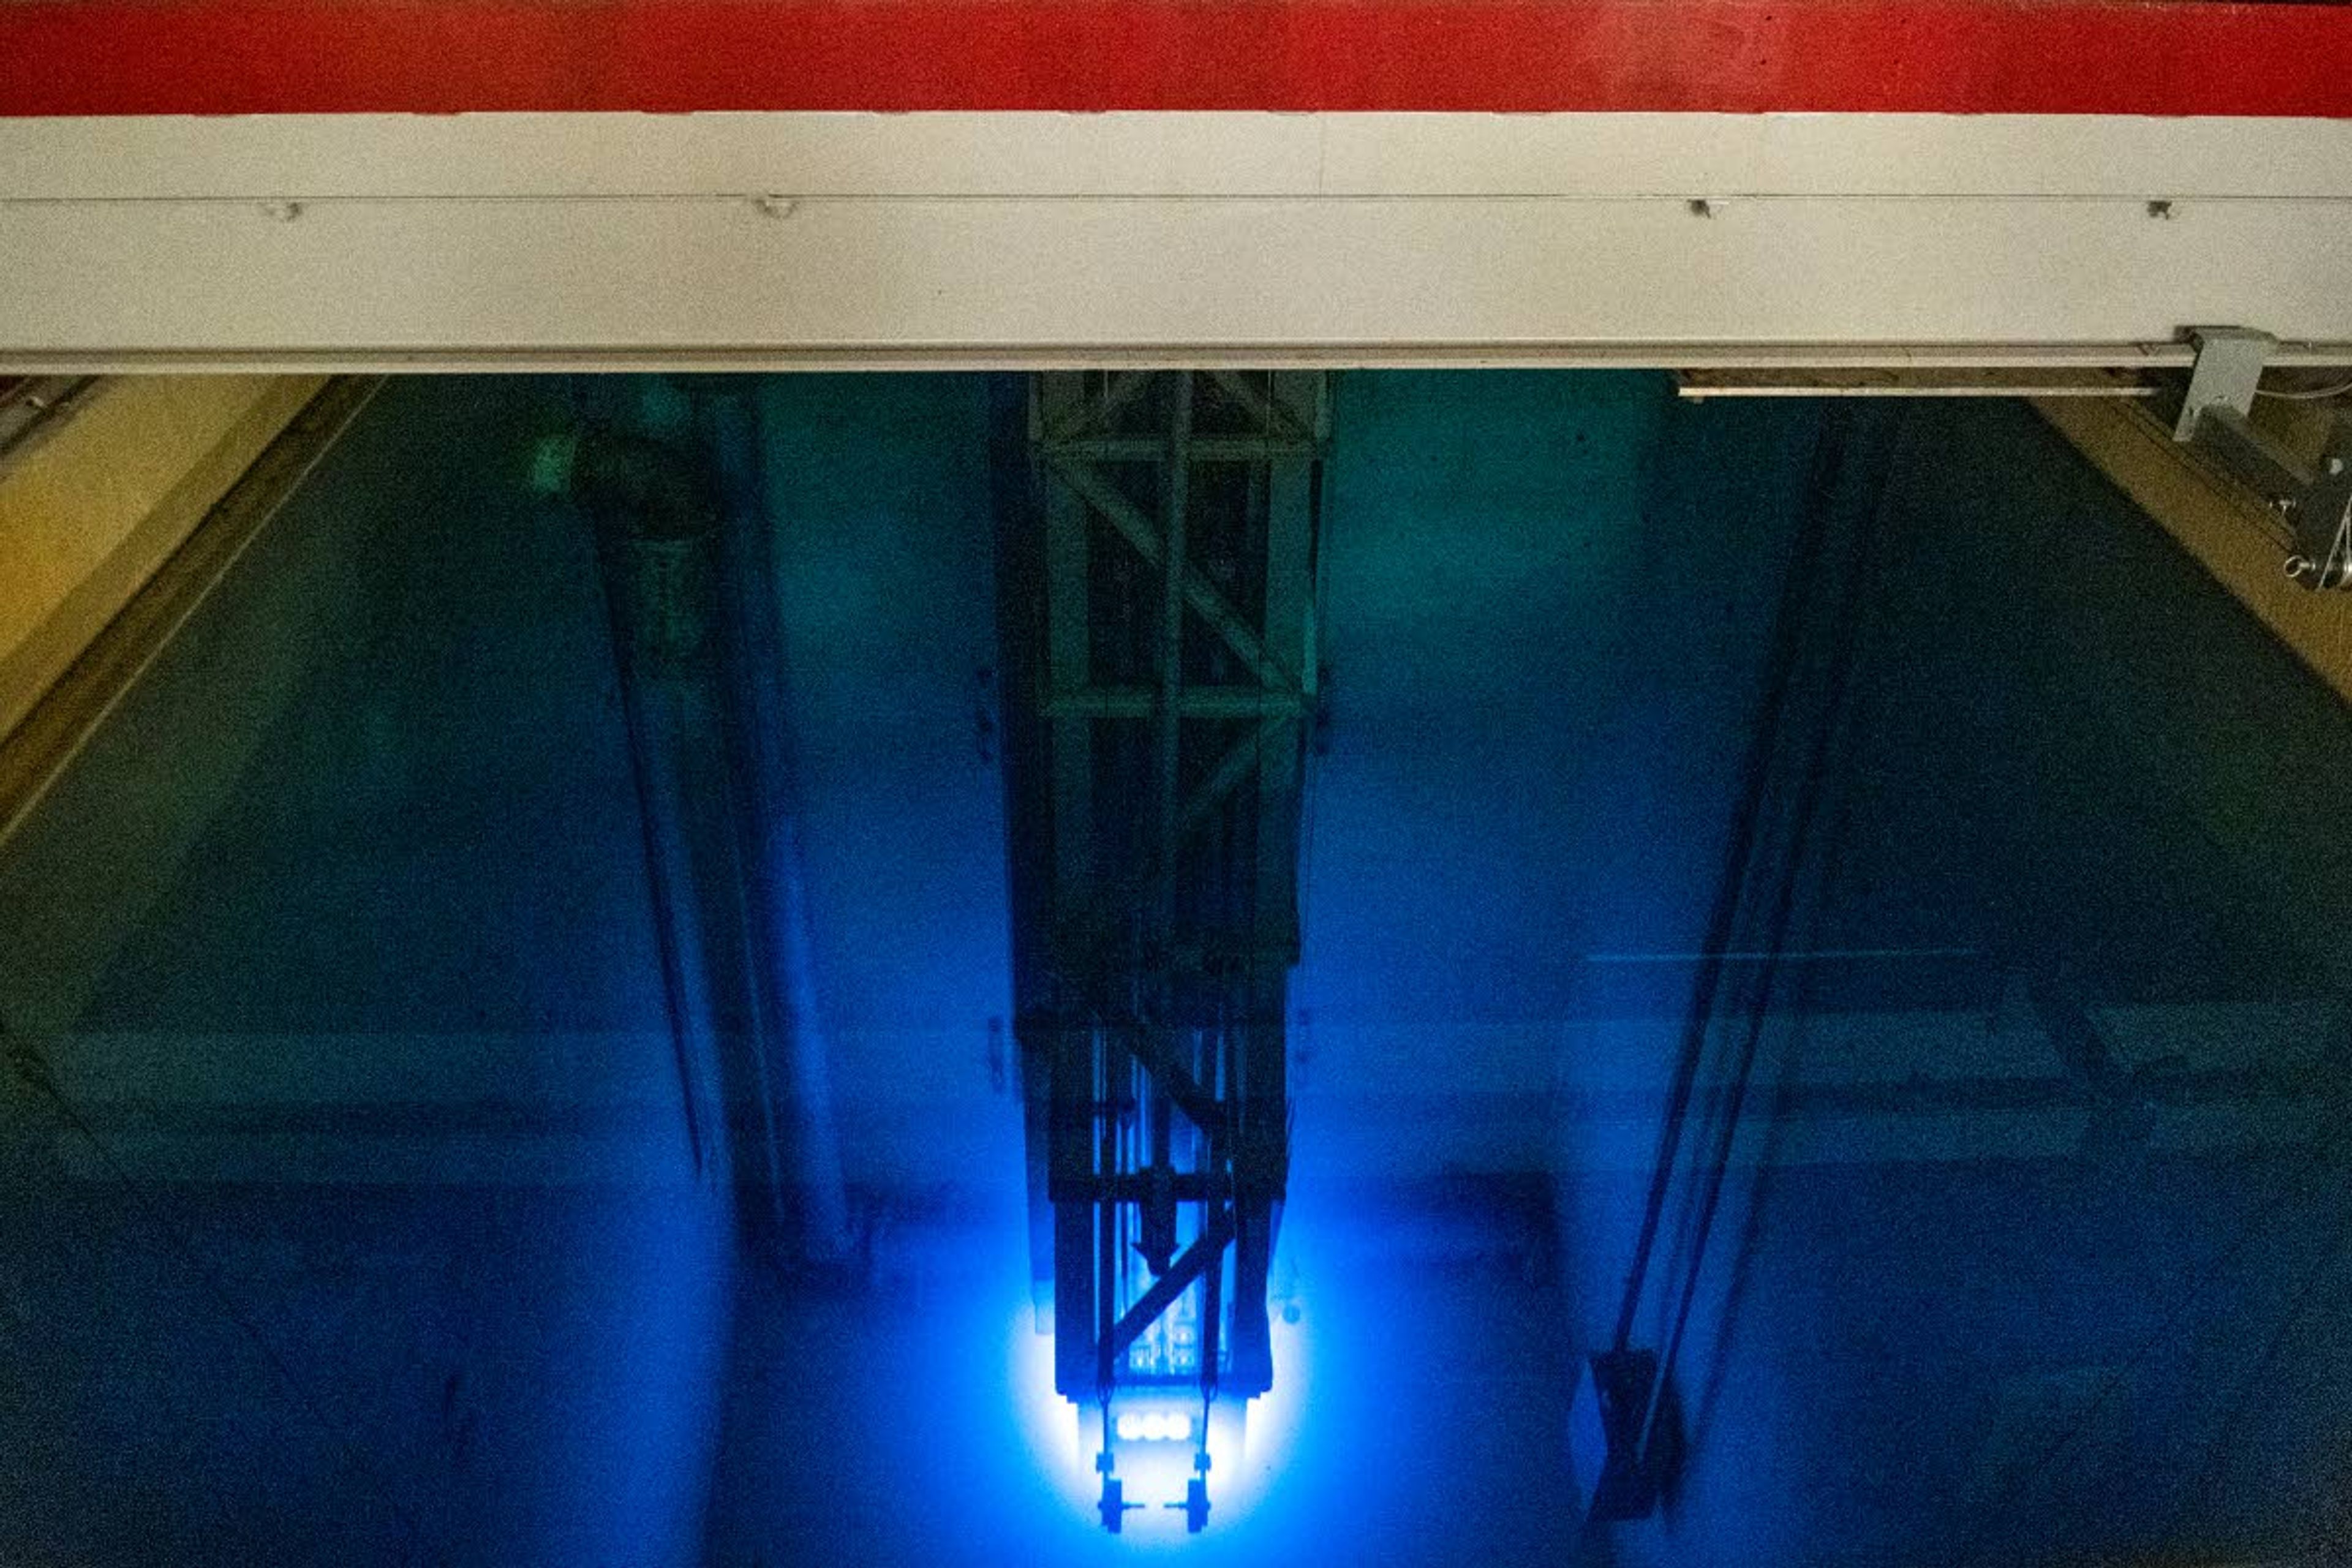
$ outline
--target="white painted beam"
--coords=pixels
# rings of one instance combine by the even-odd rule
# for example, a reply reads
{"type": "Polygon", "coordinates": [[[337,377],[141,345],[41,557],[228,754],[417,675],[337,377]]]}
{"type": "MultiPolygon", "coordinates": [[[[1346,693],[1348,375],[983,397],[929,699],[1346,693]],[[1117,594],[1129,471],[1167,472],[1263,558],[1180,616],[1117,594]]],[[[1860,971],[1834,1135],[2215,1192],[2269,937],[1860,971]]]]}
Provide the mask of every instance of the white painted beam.
{"type": "Polygon", "coordinates": [[[359,116],[0,122],[0,368],[969,367],[1057,363],[2052,364],[2182,363],[2182,327],[2245,322],[2289,341],[2280,363],[2352,363],[2352,128],[2332,122],[1905,116],[1045,115],[359,116]]]}

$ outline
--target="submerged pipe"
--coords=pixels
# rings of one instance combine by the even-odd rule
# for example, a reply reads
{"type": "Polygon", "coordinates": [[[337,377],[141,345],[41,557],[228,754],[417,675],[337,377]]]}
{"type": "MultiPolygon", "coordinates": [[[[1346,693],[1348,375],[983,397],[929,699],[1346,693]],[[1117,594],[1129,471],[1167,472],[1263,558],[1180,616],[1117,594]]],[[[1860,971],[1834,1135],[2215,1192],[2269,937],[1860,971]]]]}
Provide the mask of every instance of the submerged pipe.
{"type": "Polygon", "coordinates": [[[767,959],[757,968],[781,1092],[789,1201],[799,1219],[801,1257],[811,1265],[835,1270],[854,1264],[858,1242],[847,1208],[831,1092],[830,1057],[817,992],[800,805],[797,789],[773,550],[774,531],[763,522],[767,515],[756,405],[749,397],[721,396],[701,400],[724,508],[755,524],[719,531],[720,568],[735,666],[741,810],[751,864],[751,907],[767,959]]]}
{"type": "Polygon", "coordinates": [[[761,809],[779,797],[781,702],[761,689],[763,633],[750,616],[769,597],[765,583],[733,583],[729,503],[714,468],[678,447],[603,427],[547,440],[533,456],[533,488],[567,496],[594,521],[637,785],[666,983],[698,1165],[709,1176],[760,1194],[753,1226],[789,1236],[802,1263],[836,1268],[854,1254],[810,958],[797,836],[787,814],[761,809]]]}

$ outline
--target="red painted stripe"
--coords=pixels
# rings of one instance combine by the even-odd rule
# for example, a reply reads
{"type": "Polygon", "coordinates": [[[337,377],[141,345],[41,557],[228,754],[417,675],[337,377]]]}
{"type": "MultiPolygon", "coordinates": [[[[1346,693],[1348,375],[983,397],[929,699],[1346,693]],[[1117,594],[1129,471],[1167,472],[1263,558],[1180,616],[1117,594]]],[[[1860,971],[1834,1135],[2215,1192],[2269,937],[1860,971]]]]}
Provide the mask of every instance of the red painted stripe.
{"type": "Polygon", "coordinates": [[[2352,116],[2352,5],[2167,0],[0,0],[0,114],[763,110],[1807,110],[2352,116]]]}

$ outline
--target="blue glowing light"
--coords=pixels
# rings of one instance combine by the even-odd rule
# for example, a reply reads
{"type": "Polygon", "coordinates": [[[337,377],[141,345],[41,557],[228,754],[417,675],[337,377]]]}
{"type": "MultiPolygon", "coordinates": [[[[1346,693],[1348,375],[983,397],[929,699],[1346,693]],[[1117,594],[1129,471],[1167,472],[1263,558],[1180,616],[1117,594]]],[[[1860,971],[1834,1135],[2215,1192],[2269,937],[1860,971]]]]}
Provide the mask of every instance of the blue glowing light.
{"type": "Polygon", "coordinates": [[[1194,1427],[1192,1416],[1186,1413],[1172,1411],[1130,1411],[1119,1413],[1114,1422],[1114,1431],[1118,1439],[1129,1442],[1186,1442],[1192,1437],[1194,1427]]]}
{"type": "MultiPolygon", "coordinates": [[[[1122,1552],[1198,1552],[1198,1539],[1186,1534],[1182,1514],[1160,1505],[1183,1499],[1198,1444],[1209,1451],[1214,1510],[1210,1534],[1265,1542],[1300,1516],[1294,1508],[1267,1509],[1279,1474],[1291,1470],[1301,1452],[1300,1431],[1316,1384],[1314,1347],[1304,1322],[1293,1323],[1276,1313],[1271,1330],[1279,1373],[1272,1392],[1247,1402],[1221,1398],[1211,1412],[1204,1431],[1199,1410],[1160,1410],[1161,1437],[1148,1436],[1142,1425],[1155,1392],[1128,1386],[1115,1399],[1111,1423],[1117,1467],[1128,1500],[1146,1504],[1128,1518],[1117,1549],[1122,1552]]],[[[1066,1533],[1057,1549],[1080,1554],[1062,1560],[1103,1568],[1098,1553],[1108,1549],[1096,1511],[1102,1477],[1094,1466],[1103,1433],[1098,1405],[1065,1399],[1054,1391],[1053,1337],[1041,1330],[1026,1295],[1003,1321],[1008,1332],[1007,1382],[1030,1462],[1057,1501],[1066,1533]]]]}

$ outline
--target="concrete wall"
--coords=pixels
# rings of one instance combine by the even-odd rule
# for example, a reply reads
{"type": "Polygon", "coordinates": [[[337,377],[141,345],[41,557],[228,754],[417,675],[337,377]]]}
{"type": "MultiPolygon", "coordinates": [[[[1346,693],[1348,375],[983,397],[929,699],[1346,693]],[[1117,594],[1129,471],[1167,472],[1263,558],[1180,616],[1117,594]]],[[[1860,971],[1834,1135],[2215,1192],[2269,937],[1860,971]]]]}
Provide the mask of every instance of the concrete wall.
{"type": "Polygon", "coordinates": [[[67,417],[37,428],[0,468],[0,737],[5,737],[323,383],[320,376],[115,377],[82,391],[67,417]]]}
{"type": "Polygon", "coordinates": [[[1305,1061],[1300,1159],[1352,1174],[1375,1163],[1397,1176],[1544,1165],[1555,1082],[1628,1087],[1646,1098],[1662,1079],[1648,1037],[1570,1045],[1566,1034],[1587,1011],[1588,955],[1688,952],[1702,940],[1815,420],[1810,407],[1678,405],[1664,377],[1525,374],[1342,377],[1325,496],[1323,648],[1331,671],[1325,752],[1310,771],[1303,960],[1295,985],[1305,1061]]]}
{"type": "MultiPolygon", "coordinates": [[[[2325,1327],[2347,1271],[2340,1186],[2346,1058],[2340,965],[2322,936],[2347,901],[2337,837],[2306,796],[2352,758],[2352,716],[2191,562],[2021,407],[1944,405],[1914,414],[1874,517],[1880,583],[1856,635],[1853,734],[1825,794],[1832,824],[1818,911],[1799,945],[1961,950],[1981,982],[1932,1001],[1932,973],[1911,1002],[1891,961],[1877,1013],[1798,993],[1769,1025],[1759,1106],[1700,1283],[1680,1383],[1692,1447],[1681,1497],[1661,1521],[1618,1532],[1624,1562],[2010,1562],[2263,1560],[2340,1541],[2348,1366],[2325,1327]]],[[[1570,1318],[1586,1339],[1605,1333],[1639,1200],[1637,1183],[1584,1172],[1571,1133],[1561,1170],[1570,1318]]],[[[1668,1208],[1669,1238],[1689,1225],[1693,1184],[1668,1208]]],[[[1640,1335],[1656,1343],[1666,1310],[1650,1307],[1640,1335]]]]}
{"type": "Polygon", "coordinates": [[[5,1216],[5,1479],[0,1556],[32,1561],[658,1562],[688,1560],[699,1541],[732,1254],[725,1195],[698,1182],[689,1153],[644,880],[644,861],[590,542],[576,521],[523,504],[518,458],[553,387],[475,382],[396,384],[283,514],[0,859],[0,1023],[45,1060],[72,1115],[13,1080],[0,1108],[15,1198],[5,1216]]]}

